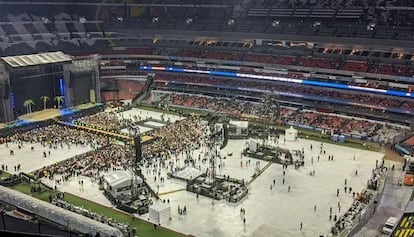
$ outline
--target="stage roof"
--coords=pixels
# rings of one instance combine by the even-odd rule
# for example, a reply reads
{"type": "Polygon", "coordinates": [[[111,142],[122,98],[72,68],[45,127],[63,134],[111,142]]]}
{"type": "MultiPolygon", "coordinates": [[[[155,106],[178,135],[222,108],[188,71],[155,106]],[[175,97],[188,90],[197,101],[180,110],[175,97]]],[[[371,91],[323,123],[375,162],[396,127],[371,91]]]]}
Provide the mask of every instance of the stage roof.
{"type": "Polygon", "coordinates": [[[39,65],[45,64],[58,63],[68,62],[72,61],[72,58],[68,55],[67,55],[62,52],[52,52],[50,53],[46,53],[36,54],[26,55],[14,56],[2,57],[1,59],[10,66],[14,68],[39,65]]]}

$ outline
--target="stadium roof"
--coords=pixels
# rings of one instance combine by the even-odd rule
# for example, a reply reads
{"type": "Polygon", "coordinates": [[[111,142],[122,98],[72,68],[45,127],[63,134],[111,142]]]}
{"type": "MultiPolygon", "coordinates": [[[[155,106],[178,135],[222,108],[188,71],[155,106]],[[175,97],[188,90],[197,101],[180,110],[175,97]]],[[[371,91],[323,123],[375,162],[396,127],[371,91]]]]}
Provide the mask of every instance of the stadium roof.
{"type": "Polygon", "coordinates": [[[14,68],[21,67],[32,66],[46,64],[57,63],[68,62],[72,61],[72,58],[68,55],[65,54],[61,52],[51,52],[53,53],[48,53],[34,54],[28,55],[14,56],[2,57],[1,59],[10,66],[14,68]]]}

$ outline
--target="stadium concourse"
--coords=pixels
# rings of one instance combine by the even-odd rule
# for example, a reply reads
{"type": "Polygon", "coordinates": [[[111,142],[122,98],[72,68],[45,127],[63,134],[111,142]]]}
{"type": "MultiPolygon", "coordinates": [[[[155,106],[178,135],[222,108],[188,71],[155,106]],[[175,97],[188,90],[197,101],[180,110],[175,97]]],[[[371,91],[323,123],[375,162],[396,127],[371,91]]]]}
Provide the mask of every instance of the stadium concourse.
{"type": "MultiPolygon", "coordinates": [[[[344,214],[352,205],[356,194],[364,190],[377,163],[382,161],[384,154],[326,143],[322,145],[324,152],[320,152],[321,143],[312,140],[300,139],[293,142],[285,141],[282,134],[278,141],[274,136],[270,140],[270,144],[293,150],[304,150],[305,158],[304,168],[295,169],[291,166],[284,170],[281,165],[258,160],[240,155],[247,143],[247,139],[229,140],[228,145],[219,153],[227,158],[220,161],[216,168],[219,175],[229,175],[234,178],[242,179],[249,183],[249,195],[236,204],[213,200],[185,191],[186,182],[167,178],[168,168],[157,168],[154,172],[153,167],[162,167],[158,156],[147,160],[155,166],[142,166],[142,172],[151,188],[159,193],[160,197],[170,205],[172,220],[160,224],[179,232],[199,236],[271,236],[273,232],[283,233],[287,236],[318,236],[328,233],[336,218],[344,214]],[[179,215],[176,209],[186,207],[186,215],[179,215]],[[251,177],[258,169],[263,173],[255,179],[251,177]],[[344,181],[353,191],[344,193],[344,181]],[[332,208],[332,215],[330,220],[330,208],[332,208]],[[242,214],[241,209],[246,210],[242,214]],[[332,155],[332,160],[328,159],[332,155]]],[[[43,157],[42,152],[50,150],[38,142],[0,144],[0,163],[8,166],[8,171],[12,173],[25,172],[29,173],[44,166],[53,165],[58,162],[91,150],[85,138],[85,144],[50,148],[52,156],[43,157]],[[14,150],[14,154],[10,156],[10,150],[14,150]],[[13,169],[20,164],[19,169],[13,169]]],[[[106,206],[111,206],[110,202],[106,199],[93,176],[87,174],[70,176],[62,182],[56,182],[63,177],[57,174],[52,178],[41,178],[42,182],[61,191],[73,194],[106,206]]],[[[164,117],[172,122],[179,121],[184,118],[152,111],[139,109],[133,109],[117,114],[118,118],[131,118],[138,117],[143,120],[150,118],[160,119],[164,117]]],[[[171,157],[172,167],[186,167],[184,152],[171,157]]],[[[193,150],[190,155],[195,159],[204,157],[206,150],[205,143],[200,148],[193,150]]],[[[195,168],[203,172],[209,167],[209,163],[198,160],[195,168]]],[[[138,217],[147,220],[147,214],[138,217]]],[[[386,162],[385,166],[390,167],[390,163],[386,162]]]]}

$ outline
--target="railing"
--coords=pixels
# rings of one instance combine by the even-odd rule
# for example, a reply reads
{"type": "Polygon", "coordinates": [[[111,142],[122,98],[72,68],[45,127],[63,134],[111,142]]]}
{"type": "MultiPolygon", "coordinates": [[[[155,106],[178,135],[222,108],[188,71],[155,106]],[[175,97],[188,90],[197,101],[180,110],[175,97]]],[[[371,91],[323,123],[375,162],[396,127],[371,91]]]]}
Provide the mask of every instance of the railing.
{"type": "MultiPolygon", "coordinates": [[[[374,215],[378,205],[381,201],[386,183],[387,183],[387,179],[389,175],[389,171],[387,170],[385,174],[383,173],[380,178],[378,188],[376,191],[372,192],[373,195],[371,199],[364,209],[360,212],[358,216],[354,219],[353,223],[349,224],[342,230],[340,232],[337,236],[340,237],[344,237],[353,236],[363,228],[366,224],[372,217],[374,215]]],[[[330,232],[327,236],[333,236],[330,232]]]]}

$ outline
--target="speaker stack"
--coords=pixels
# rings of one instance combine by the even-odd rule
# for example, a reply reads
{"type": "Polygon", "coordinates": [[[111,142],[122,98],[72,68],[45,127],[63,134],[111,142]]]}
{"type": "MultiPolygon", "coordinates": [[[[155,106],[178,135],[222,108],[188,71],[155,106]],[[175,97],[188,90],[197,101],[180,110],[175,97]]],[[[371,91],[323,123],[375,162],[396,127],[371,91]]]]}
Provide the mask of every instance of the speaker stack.
{"type": "Polygon", "coordinates": [[[3,99],[6,100],[9,98],[10,88],[9,84],[6,82],[6,84],[4,86],[4,94],[3,99]]]}

